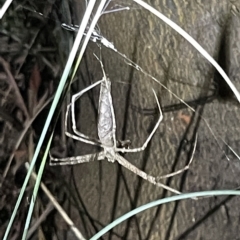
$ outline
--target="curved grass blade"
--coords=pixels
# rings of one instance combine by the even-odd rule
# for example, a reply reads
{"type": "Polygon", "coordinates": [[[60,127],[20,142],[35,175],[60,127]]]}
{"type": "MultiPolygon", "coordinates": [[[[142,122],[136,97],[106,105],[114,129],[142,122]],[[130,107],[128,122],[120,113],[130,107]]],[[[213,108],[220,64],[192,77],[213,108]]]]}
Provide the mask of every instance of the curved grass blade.
{"type": "Polygon", "coordinates": [[[96,240],[98,239],[114,227],[131,217],[141,212],[149,209],[150,208],[155,207],[162,204],[169,203],[176,201],[193,198],[192,199],[199,197],[213,196],[232,195],[239,195],[240,197],[240,191],[234,190],[214,190],[212,191],[205,191],[189,193],[177,195],[150,202],[135,209],[125,214],[108,225],[91,238],[89,239],[92,240],[96,240]]]}
{"type": "MultiPolygon", "coordinates": [[[[72,50],[70,54],[66,65],[55,96],[52,104],[47,118],[42,132],[37,146],[31,163],[29,169],[29,170],[25,179],[22,187],[17,201],[9,223],[7,228],[3,239],[6,240],[8,236],[15,217],[20,204],[28,182],[37,159],[39,153],[41,148],[46,134],[51,121],[55,110],[66,82],[68,76],[71,68],[79,46],[91,15],[93,8],[95,4],[96,0],[91,0],[89,3],[85,13],[78,33],[73,46],[72,50]]],[[[34,201],[32,197],[33,205],[35,201],[34,201]]],[[[41,179],[41,176],[38,177],[41,179]]],[[[34,207],[29,206],[32,208],[34,207]]]]}
{"type": "Polygon", "coordinates": [[[235,95],[239,103],[240,103],[240,94],[225,72],[224,71],[220,66],[210,55],[200,44],[185,31],[178,25],[172,21],[164,15],[148,4],[141,0],[132,0],[137,3],[152,13],[163,21],[167,24],[182,36],[208,60],[216,69],[219,73],[224,79],[231,89],[235,95]]]}

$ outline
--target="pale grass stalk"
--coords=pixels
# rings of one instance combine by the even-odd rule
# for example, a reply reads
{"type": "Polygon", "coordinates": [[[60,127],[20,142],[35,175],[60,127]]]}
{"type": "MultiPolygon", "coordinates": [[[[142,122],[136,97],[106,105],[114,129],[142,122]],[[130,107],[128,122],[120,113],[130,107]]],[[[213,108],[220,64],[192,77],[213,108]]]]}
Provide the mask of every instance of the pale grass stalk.
{"type": "MultiPolygon", "coordinates": [[[[81,233],[77,228],[73,222],[64,210],[51,193],[42,181],[40,185],[45,194],[47,195],[49,199],[52,203],[56,209],[65,221],[68,224],[70,228],[78,239],[82,240],[86,240],[85,239],[81,233]]],[[[35,181],[37,178],[37,176],[35,172],[32,172],[31,176],[32,176],[35,181]]],[[[27,161],[25,164],[26,169],[29,170],[29,164],[27,161]]]]}
{"type": "Polygon", "coordinates": [[[216,62],[204,48],[192,37],[178,25],[161,13],[151,6],[145,2],[141,0],[132,0],[135,2],[140,5],[144,8],[152,13],[163,21],[167,24],[182,36],[195,48],[214,66],[219,73],[224,79],[235,95],[239,103],[240,103],[240,95],[238,91],[227,75],[217,62],[216,62]]]}
{"type": "Polygon", "coordinates": [[[29,231],[28,230],[27,239],[30,239],[36,230],[39,228],[40,224],[46,220],[46,218],[54,208],[53,204],[50,201],[42,213],[41,216],[39,216],[31,227],[29,231]]]}
{"type": "Polygon", "coordinates": [[[13,0],[6,0],[1,9],[0,10],[0,19],[2,19],[2,18],[9,7],[13,0]]]}

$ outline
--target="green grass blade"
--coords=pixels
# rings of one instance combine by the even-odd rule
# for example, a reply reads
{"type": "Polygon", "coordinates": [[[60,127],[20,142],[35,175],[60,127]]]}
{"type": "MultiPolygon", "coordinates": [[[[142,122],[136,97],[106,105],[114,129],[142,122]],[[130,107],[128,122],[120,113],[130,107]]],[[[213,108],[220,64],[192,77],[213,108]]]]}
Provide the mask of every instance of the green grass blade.
{"type": "Polygon", "coordinates": [[[52,104],[47,118],[42,132],[37,146],[31,163],[30,166],[29,170],[25,179],[15,206],[9,223],[7,228],[3,239],[6,240],[8,236],[15,217],[20,204],[24,193],[28,182],[37,159],[39,153],[41,148],[46,134],[53,116],[55,110],[66,82],[68,76],[73,63],[75,57],[84,32],[91,14],[96,0],[91,0],[89,3],[85,13],[81,24],[76,38],[71,52],[70,54],[65,68],[61,79],[52,104]]]}
{"type": "Polygon", "coordinates": [[[147,204],[141,206],[127,213],[114,221],[108,225],[91,238],[90,240],[96,240],[98,239],[114,227],[121,223],[122,222],[135,215],[150,208],[163,204],[181,200],[199,197],[213,196],[232,195],[240,195],[240,191],[234,190],[215,190],[211,191],[206,191],[190,193],[182,194],[169,197],[154,201],[147,204]]]}
{"type": "Polygon", "coordinates": [[[36,181],[34,188],[33,194],[31,200],[29,209],[28,214],[25,225],[24,231],[22,237],[22,239],[26,239],[27,237],[28,230],[30,223],[34,206],[35,204],[36,198],[37,200],[37,195],[40,183],[41,183],[41,179],[42,175],[45,165],[46,161],[48,157],[48,153],[51,145],[53,134],[54,133],[52,133],[47,145],[47,146],[44,153],[38,173],[36,181]]]}
{"type": "MultiPolygon", "coordinates": [[[[39,170],[36,183],[35,184],[34,191],[31,200],[27,218],[25,225],[23,236],[22,240],[23,239],[26,239],[27,234],[28,230],[31,220],[32,214],[34,207],[35,202],[40,184],[41,180],[41,176],[42,176],[47,157],[51,142],[51,138],[48,143],[49,148],[45,150],[45,153],[39,170]]],[[[71,82],[74,77],[78,67],[81,61],[92,33],[98,21],[105,4],[107,0],[102,0],[95,14],[94,19],[93,19],[90,27],[88,30],[87,36],[85,37],[84,42],[81,48],[77,63],[75,65],[74,70],[72,74],[71,80],[71,82]]]]}

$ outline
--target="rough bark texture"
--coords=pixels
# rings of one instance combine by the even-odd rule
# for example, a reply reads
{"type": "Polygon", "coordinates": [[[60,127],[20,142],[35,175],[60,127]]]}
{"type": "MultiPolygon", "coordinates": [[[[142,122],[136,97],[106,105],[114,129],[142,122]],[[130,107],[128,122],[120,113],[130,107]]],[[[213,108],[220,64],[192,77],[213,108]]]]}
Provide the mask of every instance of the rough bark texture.
{"type": "MultiPolygon", "coordinates": [[[[146,10],[137,9],[103,16],[99,24],[102,34],[114,43],[115,47],[168,87],[172,91],[185,101],[196,100],[210,95],[214,80],[219,86],[219,95],[215,100],[196,107],[198,113],[202,114],[216,134],[221,137],[234,149],[239,150],[239,106],[224,82],[215,72],[213,68],[192,46],[177,33],[146,10]]],[[[221,141],[220,144],[233,160],[228,162],[206,125],[198,114],[193,114],[188,108],[176,111],[164,112],[164,119],[145,152],[123,155],[126,159],[151,175],[160,176],[181,168],[186,165],[191,151],[190,147],[194,137],[194,133],[198,131],[198,141],[193,163],[190,170],[171,179],[163,180],[165,184],[184,192],[217,189],[232,189],[239,186],[240,165],[221,141]]],[[[166,240],[179,239],[239,239],[239,206],[237,197],[213,197],[196,201],[188,200],[157,207],[144,212],[119,225],[110,233],[104,236],[104,239],[161,239],[166,240]]],[[[206,0],[190,1],[168,0],[147,1],[153,6],[178,24],[199,42],[224,68],[226,73],[240,91],[240,74],[239,70],[240,52],[240,29],[239,2],[226,0],[210,1],[206,0]]],[[[169,195],[166,191],[151,184],[118,165],[104,161],[84,164],[73,167],[78,190],[88,212],[95,223],[96,228],[100,229],[121,215],[138,206],[169,195]]],[[[117,138],[121,140],[131,139],[131,147],[140,146],[150,133],[158,117],[155,110],[157,106],[151,89],[154,88],[157,92],[163,108],[180,102],[165,90],[138,71],[128,65],[114,52],[103,47],[102,54],[106,73],[112,82],[112,94],[117,124],[117,138]]],[[[78,128],[91,136],[96,135],[96,123],[99,88],[81,98],[78,128]]],[[[102,78],[100,66],[91,54],[99,52],[92,42],[88,48],[85,60],[81,68],[90,78],[82,78],[81,89],[102,78]]],[[[96,230],[85,217],[88,231],[84,230],[82,219],[77,223],[85,236],[90,237],[96,230]]],[[[91,146],[80,143],[74,155],[89,153],[95,150],[91,146]]],[[[84,211],[82,205],[78,207],[84,211]]]]}

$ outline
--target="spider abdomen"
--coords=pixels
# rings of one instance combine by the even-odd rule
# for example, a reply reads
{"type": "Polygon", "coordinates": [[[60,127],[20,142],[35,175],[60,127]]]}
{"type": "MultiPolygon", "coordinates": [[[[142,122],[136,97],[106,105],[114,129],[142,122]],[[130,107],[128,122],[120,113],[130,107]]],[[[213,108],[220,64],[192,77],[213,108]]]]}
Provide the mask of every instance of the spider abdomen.
{"type": "Polygon", "coordinates": [[[99,138],[103,145],[108,146],[112,146],[114,145],[113,138],[113,112],[111,107],[112,105],[112,100],[110,90],[111,92],[111,83],[109,79],[104,79],[102,83],[101,84],[99,101],[98,114],[98,134],[99,138]]]}

